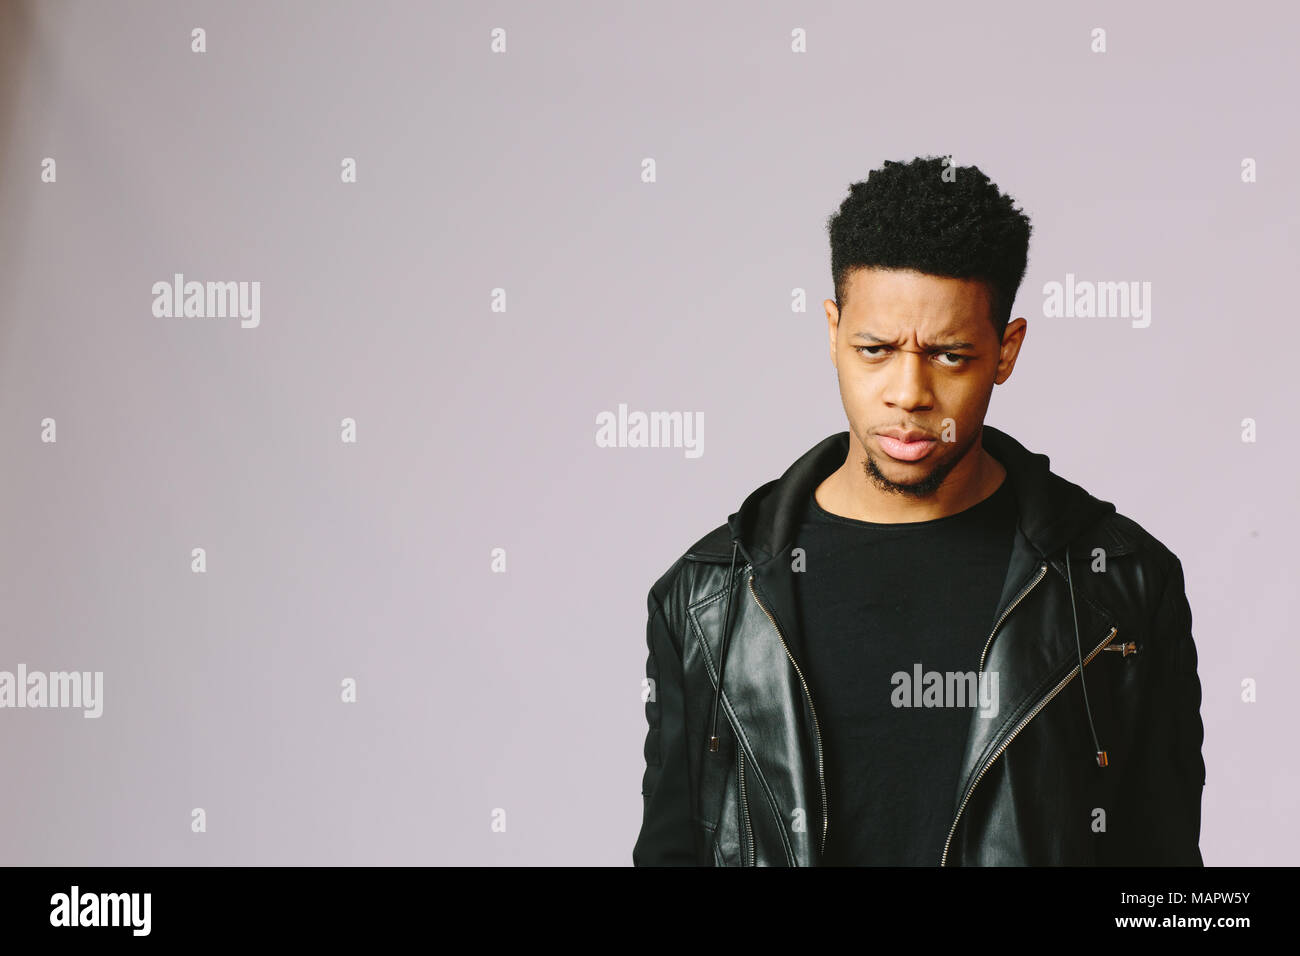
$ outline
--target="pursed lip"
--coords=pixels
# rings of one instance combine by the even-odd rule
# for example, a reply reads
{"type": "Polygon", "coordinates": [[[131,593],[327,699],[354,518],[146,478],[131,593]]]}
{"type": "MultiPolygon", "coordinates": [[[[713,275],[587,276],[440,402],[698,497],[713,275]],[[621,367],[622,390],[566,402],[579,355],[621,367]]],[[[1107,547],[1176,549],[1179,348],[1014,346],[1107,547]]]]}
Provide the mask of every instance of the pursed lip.
{"type": "Polygon", "coordinates": [[[928,440],[933,440],[933,437],[921,431],[911,430],[906,430],[897,428],[879,430],[876,434],[882,436],[905,442],[910,442],[928,440]]]}

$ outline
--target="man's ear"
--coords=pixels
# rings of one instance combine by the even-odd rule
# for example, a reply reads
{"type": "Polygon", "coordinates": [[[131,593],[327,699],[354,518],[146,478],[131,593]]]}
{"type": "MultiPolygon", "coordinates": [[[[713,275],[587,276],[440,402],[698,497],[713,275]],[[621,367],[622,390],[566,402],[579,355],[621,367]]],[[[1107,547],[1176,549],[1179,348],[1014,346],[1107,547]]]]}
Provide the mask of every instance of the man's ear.
{"type": "Polygon", "coordinates": [[[829,349],[833,367],[837,367],[837,335],[839,315],[837,307],[833,299],[826,299],[823,304],[827,316],[829,349]]]}
{"type": "Polygon", "coordinates": [[[995,384],[1002,384],[1009,378],[1013,370],[1027,330],[1027,321],[1022,317],[1018,317],[1009,323],[1004,331],[995,380],[995,384]]]}

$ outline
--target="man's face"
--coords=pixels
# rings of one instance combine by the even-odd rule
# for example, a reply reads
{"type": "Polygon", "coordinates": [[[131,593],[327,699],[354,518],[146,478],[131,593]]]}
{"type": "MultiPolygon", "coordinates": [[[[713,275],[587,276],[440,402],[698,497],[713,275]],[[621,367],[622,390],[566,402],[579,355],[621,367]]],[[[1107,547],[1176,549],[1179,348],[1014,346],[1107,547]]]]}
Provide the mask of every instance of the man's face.
{"type": "Polygon", "coordinates": [[[837,312],[834,300],[826,300],[831,352],[851,433],[851,455],[860,459],[868,477],[879,489],[920,499],[934,495],[950,472],[968,455],[979,435],[994,385],[1010,376],[1027,325],[1022,317],[1010,322],[1000,343],[989,317],[991,294],[983,282],[934,276],[917,272],[861,268],[851,273],[843,315],[837,312]],[[889,431],[918,432],[928,440],[908,442],[887,438],[889,431]]]}

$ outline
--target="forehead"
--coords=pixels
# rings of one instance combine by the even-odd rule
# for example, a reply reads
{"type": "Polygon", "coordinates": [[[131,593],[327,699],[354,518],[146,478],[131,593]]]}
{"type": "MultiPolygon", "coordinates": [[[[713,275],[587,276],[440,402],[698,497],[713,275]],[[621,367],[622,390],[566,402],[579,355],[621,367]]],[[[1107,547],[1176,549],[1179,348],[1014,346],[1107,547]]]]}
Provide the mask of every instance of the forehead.
{"type": "Polygon", "coordinates": [[[868,324],[882,329],[915,326],[936,334],[948,332],[974,332],[982,324],[991,328],[989,317],[992,303],[990,291],[984,281],[936,276],[909,270],[889,270],[861,267],[850,274],[847,284],[844,316],[854,325],[868,324]]]}

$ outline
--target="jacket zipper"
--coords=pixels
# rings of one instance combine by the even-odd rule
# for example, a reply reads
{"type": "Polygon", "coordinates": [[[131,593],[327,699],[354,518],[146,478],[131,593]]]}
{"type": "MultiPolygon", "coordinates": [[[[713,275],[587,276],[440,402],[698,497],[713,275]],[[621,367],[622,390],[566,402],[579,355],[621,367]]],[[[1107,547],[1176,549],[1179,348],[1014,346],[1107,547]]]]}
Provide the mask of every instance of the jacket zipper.
{"type": "MultiPolygon", "coordinates": [[[[998,629],[1012,611],[1023,599],[1044,577],[1049,564],[1045,561],[1040,566],[1037,575],[1021,591],[996,621],[986,642],[981,654],[977,673],[982,674],[987,654],[998,629]]],[[[949,846],[962,812],[974,788],[973,784],[965,796],[952,823],[948,837],[945,843],[940,866],[945,865],[949,846]]],[[[978,777],[974,783],[978,783],[978,777]]]]}
{"type": "Polygon", "coordinates": [[[764,612],[776,631],[779,639],[798,675],[812,715],[817,745],[818,774],[823,806],[823,835],[821,843],[821,853],[825,853],[826,840],[828,831],[828,817],[827,794],[824,773],[823,747],[818,723],[811,695],[804,677],[787,644],[779,626],[772,615],[759,598],[754,587],[754,577],[752,573],[748,576],[748,586],[755,601],[764,612]]]}
{"type": "Polygon", "coordinates": [[[744,864],[746,844],[748,844],[750,865],[753,865],[754,857],[752,830],[746,793],[744,771],[744,751],[737,739],[737,748],[739,756],[739,783],[742,813],[743,829],[741,849],[742,853],[742,864],[744,864]]]}
{"type": "Polygon", "coordinates": [[[1058,683],[1048,695],[1037,703],[1034,707],[1021,721],[999,747],[982,769],[968,790],[957,812],[944,847],[940,866],[945,866],[951,842],[961,814],[979,782],[988,770],[1019,733],[1069,682],[1081,669],[1095,657],[1117,632],[1117,628],[1112,626],[1108,633],[1083,661],[1081,665],[1074,668],[1058,683]]]}
{"type": "Polygon", "coordinates": [[[982,674],[987,653],[994,637],[998,629],[1010,613],[1020,602],[1042,579],[1046,573],[1048,566],[1044,561],[1040,567],[1038,575],[1020,593],[1003,613],[995,624],[980,656],[978,672],[982,674]]]}

